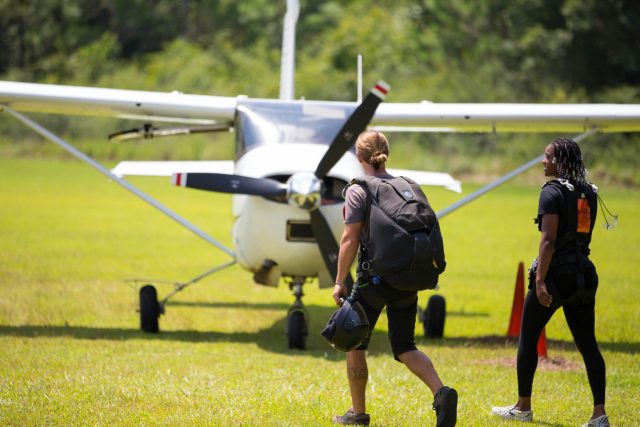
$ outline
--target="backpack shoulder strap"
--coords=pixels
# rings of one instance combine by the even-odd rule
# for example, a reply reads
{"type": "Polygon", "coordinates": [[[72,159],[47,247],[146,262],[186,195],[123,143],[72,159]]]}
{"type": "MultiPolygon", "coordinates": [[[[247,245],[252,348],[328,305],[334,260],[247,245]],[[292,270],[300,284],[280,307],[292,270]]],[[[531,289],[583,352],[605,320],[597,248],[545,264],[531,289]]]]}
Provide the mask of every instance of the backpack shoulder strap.
{"type": "MultiPolygon", "coordinates": [[[[344,188],[342,194],[343,198],[346,198],[346,192],[349,187],[355,184],[361,185],[365,190],[366,196],[365,213],[365,217],[363,225],[363,232],[360,236],[360,250],[358,256],[358,264],[362,263],[366,258],[365,251],[366,243],[369,239],[369,215],[371,210],[372,200],[374,199],[373,192],[377,195],[377,189],[381,179],[370,176],[360,176],[362,177],[353,178],[349,184],[344,188]]],[[[377,196],[376,198],[376,204],[377,202],[377,196]]]]}
{"type": "Polygon", "coordinates": [[[360,177],[354,178],[349,185],[358,184],[366,188],[371,196],[377,201],[378,195],[378,190],[380,183],[383,179],[373,176],[366,175],[360,177]]]}

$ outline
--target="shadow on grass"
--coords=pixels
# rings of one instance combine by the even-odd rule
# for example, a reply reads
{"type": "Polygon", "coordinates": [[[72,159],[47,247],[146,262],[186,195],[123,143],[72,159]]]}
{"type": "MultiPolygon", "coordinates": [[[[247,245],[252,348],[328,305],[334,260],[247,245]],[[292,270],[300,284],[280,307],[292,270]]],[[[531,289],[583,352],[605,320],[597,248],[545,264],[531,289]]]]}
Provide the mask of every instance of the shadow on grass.
{"type": "MultiPolygon", "coordinates": [[[[76,339],[97,340],[137,340],[141,339],[163,341],[201,342],[211,342],[253,343],[270,352],[283,353],[298,352],[289,348],[284,330],[285,318],[274,323],[270,328],[254,332],[228,332],[185,330],[175,331],[162,331],[156,334],[145,333],[135,328],[110,328],[64,325],[38,325],[0,326],[0,336],[9,336],[33,338],[67,337],[76,339]]],[[[416,338],[417,344],[432,347],[497,348],[513,348],[515,353],[518,344],[517,339],[488,335],[475,337],[455,337],[439,339],[416,338]]],[[[307,343],[307,349],[311,354],[316,353],[323,354],[328,351],[333,351],[319,334],[324,325],[315,325],[311,323],[307,343]]],[[[599,342],[600,349],[608,351],[631,354],[637,354],[640,350],[640,342],[599,342]]],[[[374,331],[368,353],[374,354],[390,353],[386,332],[374,331]]],[[[549,350],[577,351],[574,343],[570,341],[548,340],[549,350]]]]}
{"type": "Polygon", "coordinates": [[[180,301],[170,301],[165,305],[168,307],[176,306],[177,307],[191,307],[214,308],[250,309],[257,310],[280,310],[287,311],[291,306],[290,304],[280,303],[251,303],[249,304],[245,302],[202,302],[180,301]]]}
{"type": "MultiPolygon", "coordinates": [[[[216,329],[217,323],[202,324],[202,330],[162,330],[162,316],[160,320],[160,333],[143,333],[137,326],[129,328],[118,328],[78,325],[22,325],[16,326],[0,325],[0,336],[9,336],[33,338],[50,338],[63,337],[86,340],[104,340],[123,341],[130,340],[175,341],[199,343],[207,342],[252,343],[270,352],[289,354],[294,354],[300,350],[289,350],[287,336],[285,332],[286,314],[291,305],[282,303],[206,302],[170,302],[168,309],[179,306],[221,309],[235,309],[239,311],[238,316],[260,316],[260,311],[280,310],[283,316],[266,328],[255,331],[236,331],[206,330],[211,324],[211,329],[216,329]]],[[[306,305],[309,315],[307,350],[304,354],[316,355],[325,357],[327,352],[339,354],[319,335],[335,308],[317,305],[306,305]]],[[[132,316],[130,320],[135,321],[136,317],[132,316]]],[[[215,319],[215,313],[211,316],[215,319]]]]}
{"type": "MultiPolygon", "coordinates": [[[[425,344],[432,347],[464,347],[487,348],[511,347],[516,349],[518,345],[518,338],[512,338],[504,336],[492,335],[483,335],[485,336],[465,337],[447,337],[440,339],[434,339],[421,337],[417,338],[417,342],[425,344]]],[[[640,352],[640,342],[612,342],[598,341],[598,345],[601,350],[623,353],[634,354],[640,352]]],[[[547,338],[547,344],[550,349],[556,349],[564,351],[578,351],[574,341],[558,340],[547,338]]]]}
{"type": "MultiPolygon", "coordinates": [[[[138,340],[142,339],[164,341],[253,343],[267,351],[286,354],[294,354],[300,351],[288,349],[288,338],[285,333],[286,313],[290,305],[282,303],[213,302],[209,303],[191,302],[172,302],[169,306],[185,306],[215,308],[228,308],[242,310],[254,310],[251,315],[255,315],[260,310],[282,310],[283,316],[269,327],[253,332],[239,332],[195,330],[180,330],[168,331],[162,330],[162,317],[160,321],[161,333],[153,334],[141,332],[137,327],[127,328],[118,328],[66,325],[24,325],[16,326],[0,325],[0,336],[12,336],[34,338],[63,337],[91,340],[138,340]]],[[[429,339],[422,336],[422,325],[416,324],[416,343],[430,347],[507,348],[517,349],[517,339],[494,335],[489,335],[470,337],[446,337],[442,339],[429,339]]],[[[335,354],[338,359],[340,354],[332,349],[320,334],[326,322],[334,311],[334,307],[315,305],[306,305],[309,315],[309,321],[306,354],[327,357],[327,353],[335,354]]],[[[607,351],[634,354],[640,353],[640,342],[599,342],[600,348],[607,351]]],[[[369,354],[391,354],[386,332],[375,330],[369,348],[369,354]]],[[[573,341],[547,340],[549,348],[570,351],[577,351],[573,341]]],[[[463,312],[465,313],[447,313],[453,316],[484,316],[484,313],[463,312]]]]}
{"type": "Polygon", "coordinates": [[[489,313],[485,312],[476,312],[456,311],[447,311],[446,314],[447,316],[456,317],[489,317],[489,313]]]}

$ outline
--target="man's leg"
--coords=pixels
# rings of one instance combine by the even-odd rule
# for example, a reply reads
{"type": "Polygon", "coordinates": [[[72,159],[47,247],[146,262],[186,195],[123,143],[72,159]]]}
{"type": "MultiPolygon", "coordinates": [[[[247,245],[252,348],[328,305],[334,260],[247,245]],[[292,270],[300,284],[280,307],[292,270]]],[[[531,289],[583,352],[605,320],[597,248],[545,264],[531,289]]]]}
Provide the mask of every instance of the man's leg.
{"type": "Polygon", "coordinates": [[[398,355],[397,358],[403,363],[430,388],[434,396],[433,408],[436,412],[436,427],[452,427],[456,425],[457,417],[457,406],[458,396],[456,390],[443,385],[430,359],[424,353],[419,350],[411,350],[398,355]]]}
{"type": "Polygon", "coordinates": [[[398,355],[398,359],[408,367],[410,371],[420,378],[430,389],[434,395],[443,385],[443,384],[436,371],[430,359],[421,350],[412,350],[398,355]]]}
{"type": "Polygon", "coordinates": [[[346,353],[347,373],[354,414],[366,413],[365,401],[366,395],[366,388],[368,377],[368,369],[364,350],[354,350],[346,353]]]}

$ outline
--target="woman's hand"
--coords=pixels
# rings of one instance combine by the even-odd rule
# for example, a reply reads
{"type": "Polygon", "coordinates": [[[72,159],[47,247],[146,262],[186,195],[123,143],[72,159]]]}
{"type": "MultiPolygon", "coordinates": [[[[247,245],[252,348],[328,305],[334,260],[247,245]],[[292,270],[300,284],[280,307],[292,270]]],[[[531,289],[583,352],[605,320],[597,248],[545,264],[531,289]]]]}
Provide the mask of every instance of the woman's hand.
{"type": "Polygon", "coordinates": [[[552,302],[552,296],[548,292],[546,285],[543,281],[536,281],[536,293],[538,300],[540,304],[546,307],[550,306],[552,302]]]}
{"type": "Polygon", "coordinates": [[[334,287],[333,295],[332,295],[334,300],[338,306],[342,306],[341,298],[346,297],[347,295],[347,290],[345,285],[344,284],[336,283],[334,287]]]}

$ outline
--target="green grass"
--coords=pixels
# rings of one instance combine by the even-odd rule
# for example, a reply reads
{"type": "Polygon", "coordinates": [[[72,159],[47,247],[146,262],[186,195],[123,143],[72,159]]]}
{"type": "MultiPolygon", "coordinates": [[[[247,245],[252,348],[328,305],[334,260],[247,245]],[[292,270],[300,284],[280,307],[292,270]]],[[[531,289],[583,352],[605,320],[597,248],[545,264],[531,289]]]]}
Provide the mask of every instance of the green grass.
{"type": "MultiPolygon", "coordinates": [[[[225,260],[225,256],[89,168],[76,162],[1,158],[0,163],[0,425],[330,425],[330,416],[350,406],[344,370],[344,356],[332,350],[318,334],[333,309],[329,290],[306,285],[304,301],[312,317],[307,351],[288,351],[284,331],[284,316],[293,299],[285,284],[275,289],[252,285],[251,275],[237,267],[227,269],[175,296],[160,319],[162,332],[154,336],[138,331],[137,290],[121,279],[136,276],[184,281],[225,260]]],[[[490,405],[512,403],[516,397],[516,368],[495,361],[514,361],[517,346],[499,338],[506,333],[518,261],[528,264],[536,253],[538,235],[533,222],[541,176],[531,175],[531,185],[511,183],[441,220],[449,264],[440,286],[448,304],[444,341],[418,340],[418,346],[431,357],[444,381],[460,390],[459,425],[514,425],[491,418],[490,405]]],[[[600,275],[596,330],[607,366],[607,407],[614,425],[636,425],[640,406],[636,399],[640,384],[640,316],[637,309],[640,291],[638,242],[640,238],[640,190],[600,190],[608,206],[621,214],[618,229],[608,233],[598,226],[591,249],[600,275]]],[[[390,356],[384,316],[375,329],[369,356],[368,410],[375,425],[434,425],[429,390],[390,356]]],[[[560,311],[547,326],[550,356],[576,363],[578,368],[563,371],[541,370],[536,374],[533,397],[537,423],[553,425],[577,425],[590,416],[591,396],[581,360],[560,311]]],[[[229,196],[169,187],[167,179],[138,178],[133,182],[226,244],[230,244],[231,217],[229,196]]],[[[428,194],[434,207],[441,208],[461,197],[456,194],[430,189],[428,194]]],[[[173,289],[168,285],[158,285],[161,297],[173,289]]],[[[419,295],[423,308],[431,291],[419,295]]]]}

